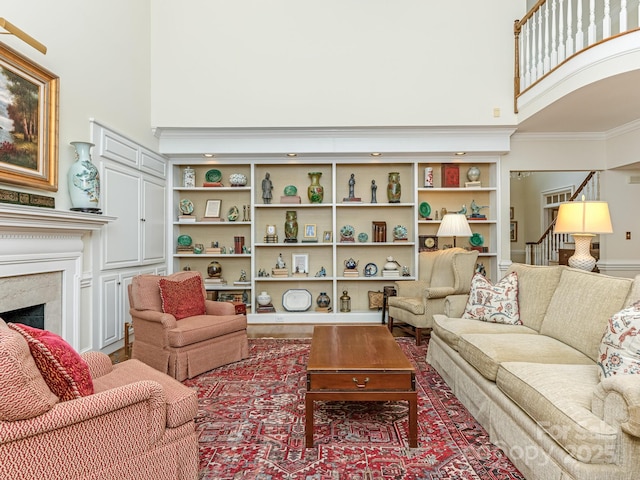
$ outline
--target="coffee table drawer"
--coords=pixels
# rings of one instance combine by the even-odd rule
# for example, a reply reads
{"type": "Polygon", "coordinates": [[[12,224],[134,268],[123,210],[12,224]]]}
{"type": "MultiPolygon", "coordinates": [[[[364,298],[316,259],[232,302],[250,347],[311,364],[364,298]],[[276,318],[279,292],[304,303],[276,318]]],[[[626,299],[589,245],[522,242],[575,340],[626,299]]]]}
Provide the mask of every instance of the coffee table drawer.
{"type": "Polygon", "coordinates": [[[380,391],[399,390],[409,391],[414,389],[413,373],[409,372],[387,373],[309,373],[307,380],[308,383],[307,388],[312,391],[325,390],[359,391],[368,390],[376,390],[380,391]]]}

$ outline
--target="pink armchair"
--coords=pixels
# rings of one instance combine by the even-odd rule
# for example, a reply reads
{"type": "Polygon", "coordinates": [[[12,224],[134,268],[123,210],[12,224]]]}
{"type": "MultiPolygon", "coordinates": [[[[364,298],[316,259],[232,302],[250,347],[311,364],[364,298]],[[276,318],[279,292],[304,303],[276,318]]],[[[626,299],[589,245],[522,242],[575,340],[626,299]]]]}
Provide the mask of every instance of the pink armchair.
{"type": "MultiPolygon", "coordinates": [[[[160,371],[166,373],[180,381],[196,376],[219,366],[234,362],[248,357],[247,323],[246,315],[235,314],[235,308],[231,303],[206,300],[206,294],[200,273],[196,272],[178,272],[166,277],[154,275],[140,275],[135,277],[129,287],[130,311],[133,322],[134,338],[132,352],[132,356],[160,371]],[[181,312],[188,310],[192,303],[203,303],[204,314],[189,315],[178,320],[174,314],[164,312],[160,286],[161,278],[179,287],[195,277],[200,279],[196,287],[185,291],[178,290],[183,305],[176,307],[181,312]]],[[[165,294],[165,307],[168,302],[165,294]]]]}
{"type": "Polygon", "coordinates": [[[136,360],[129,360],[113,366],[108,356],[98,352],[87,352],[81,356],[88,364],[93,383],[94,394],[62,402],[52,393],[36,365],[27,342],[19,333],[8,329],[0,319],[0,459],[0,480],[131,479],[195,480],[198,474],[198,445],[194,421],[198,409],[195,392],[169,377],[136,360]]]}

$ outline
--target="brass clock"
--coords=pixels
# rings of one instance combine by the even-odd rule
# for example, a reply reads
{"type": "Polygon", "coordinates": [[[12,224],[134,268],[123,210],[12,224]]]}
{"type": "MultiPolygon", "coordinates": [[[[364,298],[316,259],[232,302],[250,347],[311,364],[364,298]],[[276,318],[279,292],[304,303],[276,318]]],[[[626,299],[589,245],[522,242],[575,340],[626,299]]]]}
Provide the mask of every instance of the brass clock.
{"type": "Polygon", "coordinates": [[[434,251],[438,250],[438,240],[437,236],[433,235],[419,235],[419,251],[434,251]]]}

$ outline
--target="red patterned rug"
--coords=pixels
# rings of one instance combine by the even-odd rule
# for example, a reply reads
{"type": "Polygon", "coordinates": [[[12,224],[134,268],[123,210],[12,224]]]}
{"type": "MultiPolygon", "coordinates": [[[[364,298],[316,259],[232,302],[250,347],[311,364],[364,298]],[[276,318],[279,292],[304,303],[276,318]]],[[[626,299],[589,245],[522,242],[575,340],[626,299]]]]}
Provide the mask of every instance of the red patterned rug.
{"type": "Polygon", "coordinates": [[[426,346],[417,347],[412,338],[397,338],[399,345],[415,367],[418,393],[418,449],[407,448],[407,402],[316,402],[314,448],[305,449],[305,368],[311,339],[250,339],[250,357],[246,360],[216,369],[183,383],[198,390],[199,412],[196,420],[200,446],[200,479],[320,480],[429,479],[525,479],[503,454],[489,442],[487,433],[455,398],[442,379],[425,361],[426,346]]]}

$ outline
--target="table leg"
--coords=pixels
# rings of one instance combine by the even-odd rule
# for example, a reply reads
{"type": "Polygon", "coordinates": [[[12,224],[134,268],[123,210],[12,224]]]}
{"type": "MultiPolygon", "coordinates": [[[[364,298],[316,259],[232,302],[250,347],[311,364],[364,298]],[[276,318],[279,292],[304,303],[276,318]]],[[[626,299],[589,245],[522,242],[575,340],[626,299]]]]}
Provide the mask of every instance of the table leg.
{"type": "Polygon", "coordinates": [[[412,448],[418,448],[417,433],[417,393],[413,393],[408,400],[409,404],[409,446],[412,448]]]}
{"type": "Polygon", "coordinates": [[[305,397],[305,448],[313,448],[314,419],[314,402],[312,396],[307,393],[305,397]]]}

